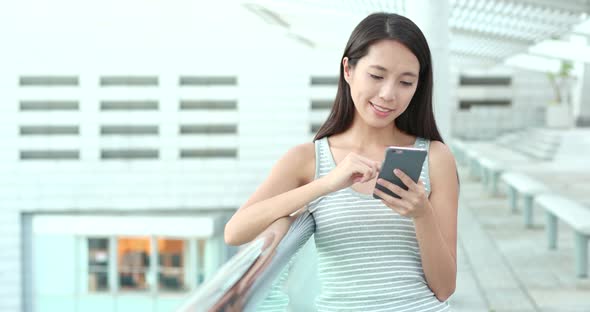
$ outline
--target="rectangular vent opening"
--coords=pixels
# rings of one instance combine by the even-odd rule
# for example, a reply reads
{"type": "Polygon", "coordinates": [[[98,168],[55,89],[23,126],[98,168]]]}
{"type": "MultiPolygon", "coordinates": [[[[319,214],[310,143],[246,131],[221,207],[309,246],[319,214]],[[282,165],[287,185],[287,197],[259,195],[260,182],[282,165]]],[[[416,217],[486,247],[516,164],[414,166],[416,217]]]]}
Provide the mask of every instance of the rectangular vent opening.
{"type": "Polygon", "coordinates": [[[237,149],[225,149],[221,148],[219,149],[182,149],[180,152],[180,158],[237,158],[237,149]]]}
{"type": "Polygon", "coordinates": [[[182,86],[237,86],[237,77],[233,76],[181,76],[179,79],[179,85],[182,86]]]}
{"type": "Polygon", "coordinates": [[[56,111],[63,110],[67,111],[72,110],[79,110],[79,101],[56,101],[46,100],[48,101],[42,100],[44,101],[20,101],[19,106],[20,111],[56,111]]]}
{"type": "Polygon", "coordinates": [[[461,110],[467,110],[474,106],[485,107],[503,107],[510,106],[511,104],[511,100],[462,100],[459,102],[459,106],[461,110]]]}
{"type": "Polygon", "coordinates": [[[38,126],[20,126],[20,135],[23,136],[46,135],[79,135],[79,126],[65,126],[43,125],[38,126]]]}
{"type": "Polygon", "coordinates": [[[117,101],[101,101],[100,108],[103,111],[108,111],[129,110],[159,110],[159,105],[158,101],[148,100],[119,100],[117,101]]]}
{"type": "Polygon", "coordinates": [[[109,125],[107,126],[101,126],[100,133],[105,136],[110,135],[132,136],[137,135],[159,135],[159,130],[158,126],[138,126],[116,125],[109,125]]]}
{"type": "Polygon", "coordinates": [[[19,76],[19,86],[24,87],[56,87],[75,86],[79,86],[79,78],[75,76],[19,76]]]}
{"type": "Polygon", "coordinates": [[[123,160],[146,159],[157,159],[159,156],[159,151],[156,149],[102,149],[101,152],[101,159],[110,160],[120,159],[123,160]]]}
{"type": "Polygon", "coordinates": [[[338,79],[340,78],[333,76],[312,76],[310,80],[310,85],[315,86],[337,86],[338,84],[338,79]]]}
{"type": "Polygon", "coordinates": [[[180,109],[183,110],[237,110],[237,101],[217,100],[181,100],[180,103],[180,109]]]}
{"type": "Polygon", "coordinates": [[[511,77],[505,77],[499,76],[491,77],[493,76],[487,77],[460,76],[460,86],[511,86],[511,77]]]}
{"type": "Polygon", "coordinates": [[[138,87],[150,86],[148,87],[155,86],[159,86],[159,80],[157,76],[104,76],[100,78],[100,86],[105,87],[122,86],[129,87],[140,86],[138,87]]]}
{"type": "Polygon", "coordinates": [[[20,159],[23,160],[75,160],[79,159],[80,155],[78,150],[21,150],[20,153],[20,159]]]}
{"type": "Polygon", "coordinates": [[[180,125],[180,134],[237,134],[237,125],[180,125]]]}
{"type": "Polygon", "coordinates": [[[318,132],[322,125],[323,124],[312,124],[310,127],[310,128],[311,133],[315,133],[314,134],[318,132]]]}
{"type": "Polygon", "coordinates": [[[312,100],[311,103],[311,109],[314,110],[318,110],[331,109],[334,102],[331,100],[312,100]]]}

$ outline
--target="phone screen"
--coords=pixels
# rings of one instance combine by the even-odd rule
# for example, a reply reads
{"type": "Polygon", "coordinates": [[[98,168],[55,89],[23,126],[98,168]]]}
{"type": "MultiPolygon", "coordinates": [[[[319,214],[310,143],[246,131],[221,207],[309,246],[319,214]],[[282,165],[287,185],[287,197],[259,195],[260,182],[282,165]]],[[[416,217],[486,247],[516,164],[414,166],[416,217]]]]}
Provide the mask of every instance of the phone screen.
{"type": "MultiPolygon", "coordinates": [[[[415,182],[418,182],[423,165],[427,155],[427,151],[424,149],[397,147],[387,147],[385,154],[385,159],[383,163],[378,177],[397,185],[403,189],[407,190],[408,188],[392,171],[397,168],[402,171],[407,175],[415,182]]],[[[400,198],[399,196],[383,186],[376,184],[375,187],[396,198],[400,198]]],[[[373,194],[374,199],[381,199],[378,195],[373,194]]]]}

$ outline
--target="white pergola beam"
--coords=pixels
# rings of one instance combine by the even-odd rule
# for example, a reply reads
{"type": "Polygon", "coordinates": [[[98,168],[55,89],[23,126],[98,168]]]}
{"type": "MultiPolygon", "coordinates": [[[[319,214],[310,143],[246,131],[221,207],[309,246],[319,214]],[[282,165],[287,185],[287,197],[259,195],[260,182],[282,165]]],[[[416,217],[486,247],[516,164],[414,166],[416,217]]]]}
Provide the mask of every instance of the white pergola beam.
{"type": "Polygon", "coordinates": [[[581,43],[576,43],[564,41],[552,40],[546,40],[535,45],[529,48],[529,54],[534,55],[541,56],[549,58],[570,60],[572,61],[590,63],[590,48],[588,45],[581,43]]]}
{"type": "Polygon", "coordinates": [[[532,5],[545,7],[553,9],[568,11],[575,12],[590,12],[590,1],[586,0],[569,0],[565,1],[543,0],[520,0],[517,2],[530,4],[532,5]]]}
{"type": "Polygon", "coordinates": [[[522,53],[510,57],[505,60],[504,64],[509,67],[528,70],[532,71],[543,72],[558,72],[561,65],[559,60],[540,56],[522,53]]]}
{"type": "Polygon", "coordinates": [[[573,33],[579,34],[587,36],[590,36],[590,19],[588,19],[578,25],[576,25],[573,29],[573,33]]]}

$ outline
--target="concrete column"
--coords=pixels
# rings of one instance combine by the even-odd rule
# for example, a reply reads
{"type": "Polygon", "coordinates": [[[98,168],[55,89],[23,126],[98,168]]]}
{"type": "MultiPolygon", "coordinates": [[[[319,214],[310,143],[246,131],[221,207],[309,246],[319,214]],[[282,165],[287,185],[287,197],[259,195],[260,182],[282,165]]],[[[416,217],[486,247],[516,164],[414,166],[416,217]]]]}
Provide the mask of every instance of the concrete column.
{"type": "Polygon", "coordinates": [[[118,249],[117,242],[118,244],[117,237],[113,236],[109,238],[108,251],[109,258],[108,265],[108,278],[109,288],[111,295],[115,296],[117,294],[119,285],[118,265],[118,249]]]}
{"type": "Polygon", "coordinates": [[[576,115],[576,126],[590,126],[590,64],[586,63],[583,69],[583,74],[579,77],[581,86],[580,91],[581,93],[579,99],[579,108],[576,115]]]}
{"type": "Polygon", "coordinates": [[[450,51],[449,44],[449,27],[448,22],[450,11],[449,0],[415,0],[406,2],[406,16],[414,21],[420,28],[425,35],[431,51],[433,67],[433,102],[435,117],[443,139],[448,140],[451,134],[451,115],[453,107],[451,103],[451,74],[449,60],[450,51]]]}
{"type": "Polygon", "coordinates": [[[198,278],[199,271],[198,264],[198,257],[197,238],[191,238],[184,241],[185,245],[185,260],[184,258],[185,276],[184,278],[185,282],[185,287],[192,291],[199,285],[198,278]]]}
{"type": "Polygon", "coordinates": [[[151,292],[153,297],[157,296],[158,291],[159,287],[159,270],[160,266],[159,259],[159,254],[157,240],[157,236],[150,236],[150,254],[149,256],[150,260],[148,269],[146,273],[146,277],[147,285],[151,292]]]}
{"type": "Polygon", "coordinates": [[[222,241],[220,237],[209,237],[206,241],[205,246],[204,265],[205,281],[212,277],[220,266],[222,257],[221,252],[222,247],[220,245],[222,241]]]}

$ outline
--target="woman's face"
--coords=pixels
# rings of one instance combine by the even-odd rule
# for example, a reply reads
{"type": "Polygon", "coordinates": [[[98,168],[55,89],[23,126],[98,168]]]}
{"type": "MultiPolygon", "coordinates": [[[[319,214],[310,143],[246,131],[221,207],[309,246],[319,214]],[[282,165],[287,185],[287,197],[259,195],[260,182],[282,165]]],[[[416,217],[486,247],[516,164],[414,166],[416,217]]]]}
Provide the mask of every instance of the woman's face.
{"type": "Polygon", "coordinates": [[[343,58],[344,77],[350,88],[353,101],[357,112],[366,123],[375,127],[383,127],[390,124],[406,110],[417,88],[420,67],[418,59],[409,49],[397,41],[389,40],[381,40],[370,46],[368,50],[368,54],[360,59],[354,68],[349,68],[348,58],[343,58]]]}

